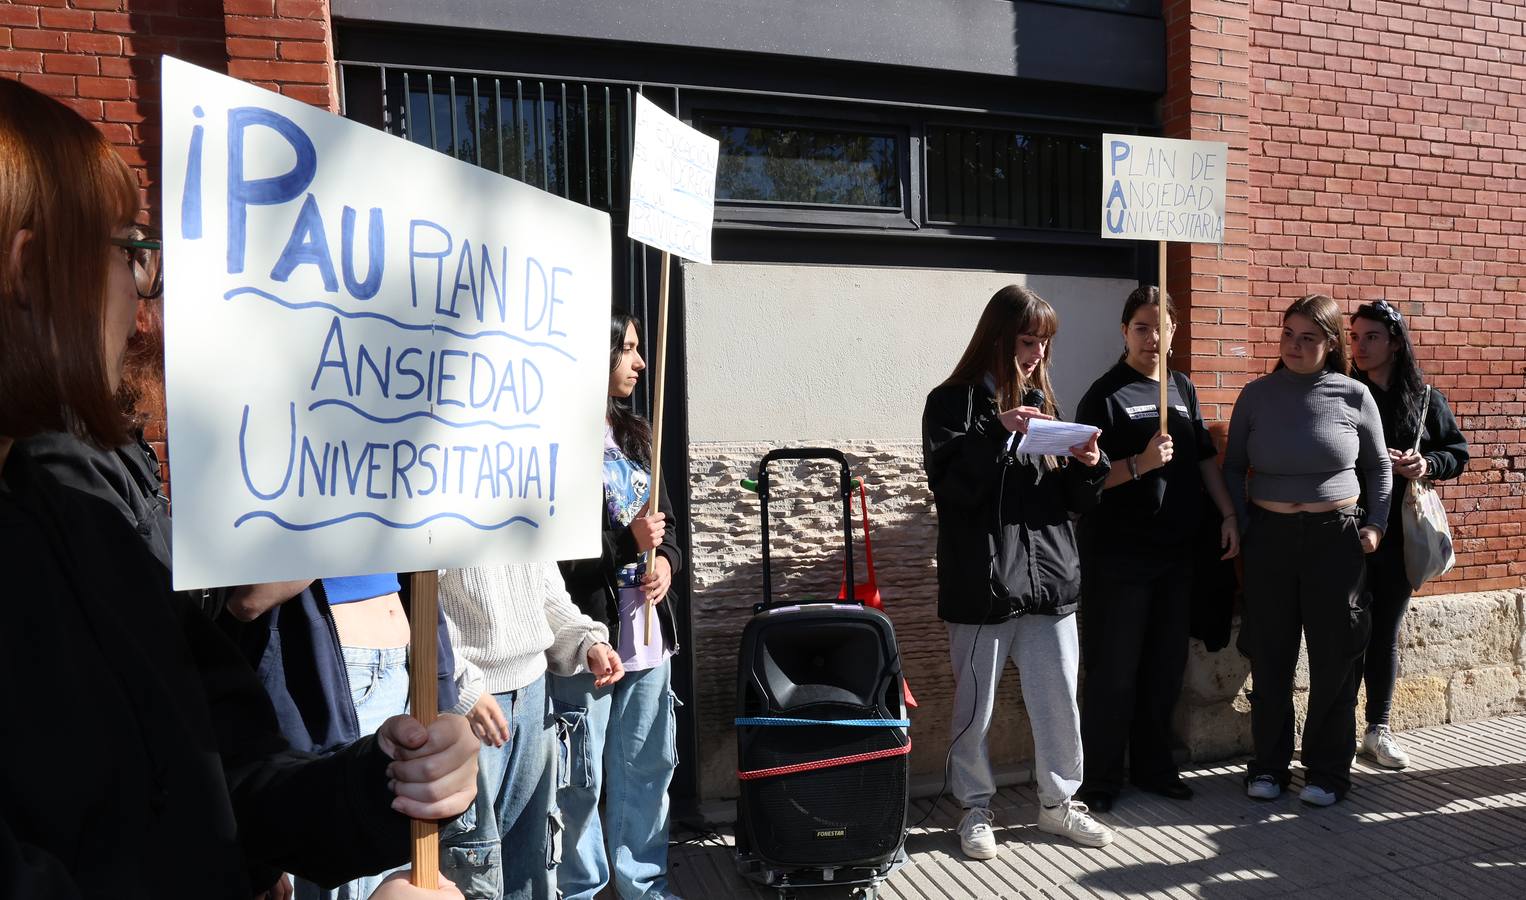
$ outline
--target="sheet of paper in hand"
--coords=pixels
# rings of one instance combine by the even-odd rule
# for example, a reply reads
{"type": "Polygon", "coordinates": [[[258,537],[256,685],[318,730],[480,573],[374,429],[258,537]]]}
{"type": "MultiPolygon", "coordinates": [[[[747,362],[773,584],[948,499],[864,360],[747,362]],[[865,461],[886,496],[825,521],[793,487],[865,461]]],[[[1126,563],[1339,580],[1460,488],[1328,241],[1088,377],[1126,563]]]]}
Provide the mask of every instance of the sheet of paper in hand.
{"type": "Polygon", "coordinates": [[[1017,453],[1035,456],[1071,456],[1070,448],[1084,444],[1101,429],[1088,425],[1031,418],[1027,423],[1027,430],[1017,447],[1017,453]]]}

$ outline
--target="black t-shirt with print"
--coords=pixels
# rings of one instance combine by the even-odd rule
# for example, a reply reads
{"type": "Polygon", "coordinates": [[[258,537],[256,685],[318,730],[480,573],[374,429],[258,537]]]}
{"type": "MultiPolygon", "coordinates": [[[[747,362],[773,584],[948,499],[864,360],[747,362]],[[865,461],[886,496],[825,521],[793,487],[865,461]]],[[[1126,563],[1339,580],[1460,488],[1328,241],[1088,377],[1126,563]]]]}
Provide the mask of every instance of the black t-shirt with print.
{"type": "MultiPolygon", "coordinates": [[[[1201,515],[1203,486],[1199,464],[1217,455],[1213,441],[1202,419],[1194,385],[1184,373],[1170,372],[1168,429],[1174,441],[1174,457],[1165,467],[1142,473],[1137,481],[1128,481],[1103,491],[1101,504],[1083,518],[1081,525],[1082,551],[1112,558],[1137,556],[1164,548],[1188,548],[1201,515]]],[[[1120,361],[1092,385],[1078,407],[1076,421],[1102,428],[1099,444],[1108,457],[1119,464],[1144,451],[1158,429],[1159,384],[1120,361]]]]}

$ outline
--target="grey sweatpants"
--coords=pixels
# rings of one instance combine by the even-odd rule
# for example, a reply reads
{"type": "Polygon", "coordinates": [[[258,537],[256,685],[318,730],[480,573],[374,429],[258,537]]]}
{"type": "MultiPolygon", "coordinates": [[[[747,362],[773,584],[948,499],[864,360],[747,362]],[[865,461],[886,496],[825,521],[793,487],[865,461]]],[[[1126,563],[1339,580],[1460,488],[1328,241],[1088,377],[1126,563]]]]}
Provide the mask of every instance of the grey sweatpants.
{"type": "Polygon", "coordinates": [[[1043,806],[1056,806],[1072,797],[1082,782],[1083,758],[1077,697],[1079,651],[1076,616],[1023,615],[998,624],[970,625],[947,623],[956,694],[950,734],[954,739],[950,763],[951,792],[964,808],[987,807],[996,790],[986,745],[1000,676],[1009,657],[1018,668],[1023,698],[1032,729],[1035,749],[1034,769],[1038,796],[1043,806]]]}

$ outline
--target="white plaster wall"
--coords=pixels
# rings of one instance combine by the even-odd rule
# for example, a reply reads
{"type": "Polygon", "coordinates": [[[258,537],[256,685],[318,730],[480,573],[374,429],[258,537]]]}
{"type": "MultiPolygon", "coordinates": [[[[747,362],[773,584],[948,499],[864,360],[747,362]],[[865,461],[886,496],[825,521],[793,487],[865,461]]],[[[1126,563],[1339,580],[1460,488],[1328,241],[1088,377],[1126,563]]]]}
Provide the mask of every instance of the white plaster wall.
{"type": "Polygon", "coordinates": [[[684,265],[690,437],[692,442],[765,441],[920,440],[920,415],[926,393],[948,375],[964,348],[989,297],[1010,282],[1026,284],[1057,308],[1062,323],[1053,348],[1053,375],[1059,402],[1070,412],[1090,384],[1116,359],[1121,343],[1117,316],[1134,282],[1117,279],[1040,276],[983,272],[745,264],[684,265]]]}

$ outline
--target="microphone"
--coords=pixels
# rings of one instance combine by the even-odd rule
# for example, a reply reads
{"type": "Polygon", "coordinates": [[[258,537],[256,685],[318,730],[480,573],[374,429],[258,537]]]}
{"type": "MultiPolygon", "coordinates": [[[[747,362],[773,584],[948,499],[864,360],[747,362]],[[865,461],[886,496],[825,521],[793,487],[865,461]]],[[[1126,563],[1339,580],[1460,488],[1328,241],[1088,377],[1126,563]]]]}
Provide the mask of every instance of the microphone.
{"type": "MultiPolygon", "coordinates": [[[[1022,395],[1020,406],[1036,408],[1042,410],[1045,402],[1045,393],[1037,387],[1031,387],[1022,395]]],[[[1010,462],[1015,454],[1015,447],[1018,442],[1018,433],[1014,431],[1009,437],[1004,448],[1003,455],[1005,461],[1010,462]]]]}

